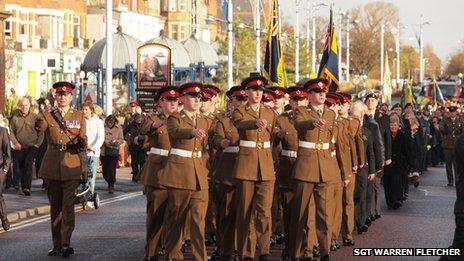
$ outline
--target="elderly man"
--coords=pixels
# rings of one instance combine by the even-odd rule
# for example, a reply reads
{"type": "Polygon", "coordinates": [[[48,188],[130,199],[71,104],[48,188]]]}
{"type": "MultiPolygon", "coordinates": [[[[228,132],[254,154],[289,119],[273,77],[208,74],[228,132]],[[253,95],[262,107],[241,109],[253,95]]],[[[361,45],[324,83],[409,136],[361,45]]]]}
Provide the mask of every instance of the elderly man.
{"type": "Polygon", "coordinates": [[[30,110],[31,106],[31,97],[22,97],[19,102],[19,110],[15,111],[10,122],[10,136],[13,146],[13,181],[15,189],[19,189],[19,178],[21,181],[21,194],[30,197],[32,177],[32,165],[36,157],[38,150],[44,139],[44,133],[35,129],[34,125],[39,116],[30,110]]]}

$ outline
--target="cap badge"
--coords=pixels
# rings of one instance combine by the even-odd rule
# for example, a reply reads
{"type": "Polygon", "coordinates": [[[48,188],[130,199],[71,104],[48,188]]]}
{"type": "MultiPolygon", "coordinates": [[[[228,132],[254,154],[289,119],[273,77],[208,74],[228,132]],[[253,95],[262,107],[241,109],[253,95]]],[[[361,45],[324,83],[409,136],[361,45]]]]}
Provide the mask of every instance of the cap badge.
{"type": "Polygon", "coordinates": [[[200,92],[200,88],[199,87],[195,87],[195,91],[198,92],[200,92]]]}
{"type": "Polygon", "coordinates": [[[321,87],[323,86],[323,83],[322,82],[318,82],[318,86],[321,87]]]}

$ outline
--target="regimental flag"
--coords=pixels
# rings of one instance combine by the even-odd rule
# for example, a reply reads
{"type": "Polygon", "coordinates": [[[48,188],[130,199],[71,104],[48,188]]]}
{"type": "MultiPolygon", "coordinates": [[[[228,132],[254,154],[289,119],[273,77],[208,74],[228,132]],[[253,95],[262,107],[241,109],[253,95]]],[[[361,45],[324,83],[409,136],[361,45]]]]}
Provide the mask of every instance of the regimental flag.
{"type": "Polygon", "coordinates": [[[272,8],[271,15],[269,23],[268,35],[264,63],[263,75],[267,78],[270,85],[277,86],[286,87],[286,77],[285,66],[280,41],[281,35],[279,23],[279,14],[278,9],[277,0],[272,0],[272,8]]]}
{"type": "Polygon", "coordinates": [[[385,55],[384,74],[383,84],[382,89],[382,102],[391,105],[392,87],[391,76],[391,72],[389,66],[388,52],[386,52],[385,55]]]}
{"type": "Polygon", "coordinates": [[[430,103],[435,107],[439,104],[445,104],[445,101],[442,93],[440,88],[438,86],[436,80],[434,75],[431,81],[430,80],[426,81],[426,83],[422,88],[420,98],[420,104],[422,105],[426,105],[430,103]]]}
{"type": "Polygon", "coordinates": [[[413,95],[412,88],[410,84],[410,81],[408,80],[403,87],[402,92],[401,103],[403,108],[407,103],[415,104],[415,100],[413,95]]]}
{"type": "Polygon", "coordinates": [[[318,73],[318,78],[324,78],[329,80],[329,91],[333,92],[337,91],[339,84],[338,65],[339,67],[338,60],[338,52],[336,32],[335,27],[333,23],[333,12],[331,7],[330,14],[330,19],[327,31],[325,46],[318,73]]]}

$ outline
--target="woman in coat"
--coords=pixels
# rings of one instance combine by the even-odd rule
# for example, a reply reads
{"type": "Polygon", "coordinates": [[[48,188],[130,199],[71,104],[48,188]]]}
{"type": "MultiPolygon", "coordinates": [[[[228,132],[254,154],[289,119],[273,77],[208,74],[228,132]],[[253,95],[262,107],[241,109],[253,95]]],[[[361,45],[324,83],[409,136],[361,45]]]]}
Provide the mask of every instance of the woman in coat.
{"type": "Polygon", "coordinates": [[[392,163],[384,168],[383,182],[384,186],[386,202],[389,209],[396,209],[402,206],[403,186],[402,176],[406,175],[410,168],[409,163],[411,160],[410,150],[411,146],[411,140],[408,134],[399,129],[400,120],[397,115],[392,115],[390,118],[390,126],[392,142],[392,163]]]}
{"type": "Polygon", "coordinates": [[[116,180],[116,170],[118,162],[119,154],[119,146],[124,143],[123,132],[122,127],[116,123],[116,117],[113,115],[109,115],[105,121],[105,140],[101,150],[101,160],[103,176],[108,184],[108,191],[111,195],[114,191],[114,184],[116,180]]]}

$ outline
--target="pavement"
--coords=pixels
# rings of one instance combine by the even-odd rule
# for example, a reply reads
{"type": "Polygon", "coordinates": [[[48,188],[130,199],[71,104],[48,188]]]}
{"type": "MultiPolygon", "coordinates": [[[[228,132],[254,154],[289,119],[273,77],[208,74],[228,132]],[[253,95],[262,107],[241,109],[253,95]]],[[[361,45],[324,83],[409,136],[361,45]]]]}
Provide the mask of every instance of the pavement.
{"type": "MultiPolygon", "coordinates": [[[[3,194],[6,204],[9,222],[16,222],[23,219],[45,214],[49,214],[50,210],[46,191],[41,188],[42,184],[42,179],[35,179],[32,181],[31,196],[24,196],[19,194],[20,191],[9,187],[3,194]]],[[[115,190],[117,192],[127,192],[142,191],[143,187],[141,184],[132,182],[131,180],[132,176],[130,167],[122,167],[117,169],[116,177],[115,190]]],[[[95,188],[101,199],[111,197],[111,195],[107,193],[107,184],[100,172],[97,175],[95,188]]]]}

